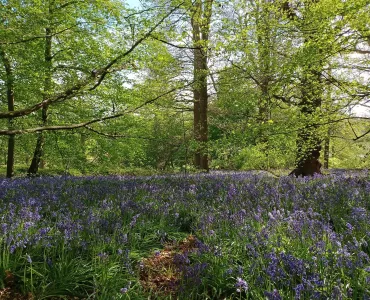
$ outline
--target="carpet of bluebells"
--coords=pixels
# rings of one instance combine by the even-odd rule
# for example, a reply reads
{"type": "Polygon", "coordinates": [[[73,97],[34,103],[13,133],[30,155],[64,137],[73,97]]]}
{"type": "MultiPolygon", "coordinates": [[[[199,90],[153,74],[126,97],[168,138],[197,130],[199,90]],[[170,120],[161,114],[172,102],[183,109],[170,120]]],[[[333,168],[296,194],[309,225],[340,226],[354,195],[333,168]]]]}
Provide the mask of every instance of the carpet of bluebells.
{"type": "Polygon", "coordinates": [[[292,299],[370,299],[370,176],[365,173],[351,177],[338,175],[310,178],[272,177],[246,173],[235,173],[177,176],[131,177],[59,177],[0,179],[0,290],[9,286],[23,294],[32,294],[38,299],[78,297],[77,299],[292,299]],[[191,234],[196,237],[196,251],[187,251],[177,254],[173,261],[173,268],[181,269],[181,279],[170,294],[152,289],[148,290],[140,279],[144,258],[160,254],[166,245],[182,240],[191,234]]]}

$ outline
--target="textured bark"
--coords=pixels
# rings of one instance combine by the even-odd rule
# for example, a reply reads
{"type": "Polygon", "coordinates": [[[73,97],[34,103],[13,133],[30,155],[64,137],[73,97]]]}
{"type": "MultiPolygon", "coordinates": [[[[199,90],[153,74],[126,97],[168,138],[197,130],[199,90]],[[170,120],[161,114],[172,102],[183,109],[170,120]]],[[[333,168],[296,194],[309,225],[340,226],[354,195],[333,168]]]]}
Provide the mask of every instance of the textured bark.
{"type": "Polygon", "coordinates": [[[199,146],[195,152],[194,157],[194,164],[196,168],[208,171],[209,169],[209,161],[207,152],[208,132],[208,99],[207,82],[208,68],[207,64],[208,56],[208,45],[210,24],[213,0],[207,0],[202,3],[202,0],[197,0],[194,5],[194,9],[191,21],[193,34],[194,54],[194,67],[193,74],[195,83],[193,92],[194,96],[194,137],[199,146]]]}
{"type": "MultiPolygon", "coordinates": [[[[14,111],[14,105],[15,101],[14,94],[14,80],[13,73],[10,61],[3,49],[0,49],[0,55],[2,59],[5,70],[6,78],[7,104],[8,102],[8,112],[14,111]]],[[[15,151],[15,134],[8,136],[7,164],[6,177],[9,178],[13,177],[14,173],[15,151]]],[[[13,127],[13,118],[9,117],[8,120],[8,127],[10,131],[13,127]]]]}

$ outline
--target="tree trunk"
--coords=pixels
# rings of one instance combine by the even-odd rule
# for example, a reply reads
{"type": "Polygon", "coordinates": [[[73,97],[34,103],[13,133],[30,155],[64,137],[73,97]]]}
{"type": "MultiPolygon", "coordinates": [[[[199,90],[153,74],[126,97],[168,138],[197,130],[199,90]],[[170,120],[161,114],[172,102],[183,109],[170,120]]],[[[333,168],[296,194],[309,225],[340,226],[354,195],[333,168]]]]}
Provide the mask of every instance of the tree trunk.
{"type": "MultiPolygon", "coordinates": [[[[194,91],[193,89],[194,101],[193,111],[194,117],[194,138],[197,143],[201,143],[201,133],[200,126],[201,128],[200,115],[200,100],[201,96],[200,93],[200,89],[199,74],[201,66],[201,55],[202,57],[201,49],[197,48],[199,49],[194,49],[194,68],[193,73],[195,84],[194,91]]],[[[194,45],[199,44],[200,38],[200,32],[199,25],[195,22],[193,22],[193,39],[194,45]]],[[[201,168],[201,151],[198,145],[194,155],[194,164],[196,168],[201,168]]]]}
{"type": "MultiPolygon", "coordinates": [[[[52,55],[51,51],[52,47],[52,30],[49,28],[45,28],[45,49],[44,54],[45,66],[44,93],[43,98],[46,99],[51,90],[51,86],[52,80],[51,76],[52,60],[52,55]]],[[[40,163],[44,153],[45,137],[43,132],[39,132],[38,135],[36,144],[31,164],[28,170],[28,175],[37,175],[40,165],[40,163]]],[[[47,125],[48,111],[48,105],[44,105],[42,109],[42,125],[45,126],[47,125]]],[[[51,14],[51,8],[49,5],[49,14],[51,14]]]]}
{"type": "Polygon", "coordinates": [[[303,177],[308,176],[312,176],[315,174],[321,174],[321,164],[319,160],[321,148],[320,142],[318,139],[314,138],[311,130],[306,130],[308,129],[304,127],[298,135],[296,144],[297,145],[296,168],[289,174],[294,175],[297,177],[301,176],[303,177]]]}
{"type": "Polygon", "coordinates": [[[196,168],[208,171],[209,169],[208,151],[207,147],[208,137],[208,102],[207,79],[208,68],[207,64],[208,54],[208,46],[210,22],[211,17],[213,0],[206,0],[203,4],[201,0],[196,0],[191,21],[192,26],[194,51],[194,67],[193,74],[195,83],[193,92],[194,96],[194,138],[198,145],[194,155],[194,164],[196,168]]]}
{"type": "Polygon", "coordinates": [[[319,160],[321,148],[321,142],[317,128],[317,126],[312,125],[312,118],[317,108],[321,107],[323,88],[322,89],[321,74],[321,67],[315,66],[317,68],[308,68],[301,83],[302,84],[301,89],[301,101],[299,104],[303,125],[299,131],[296,143],[297,147],[296,162],[296,168],[291,173],[297,177],[300,176],[312,176],[315,174],[321,174],[321,164],[319,160]]]}
{"type": "Polygon", "coordinates": [[[327,169],[329,168],[329,163],[330,147],[330,140],[329,131],[326,137],[325,136],[324,145],[324,168],[327,169]]]}
{"type": "MultiPolygon", "coordinates": [[[[8,111],[14,111],[14,104],[15,100],[14,95],[14,80],[13,73],[10,61],[6,55],[5,51],[2,49],[0,49],[0,55],[2,59],[6,74],[6,85],[7,95],[8,111]]],[[[6,178],[10,178],[13,177],[14,173],[15,149],[15,135],[9,135],[8,138],[7,164],[6,178]]],[[[13,126],[13,119],[9,117],[8,122],[8,126],[11,130],[13,126]]]]}
{"type": "Polygon", "coordinates": [[[6,177],[9,178],[10,178],[14,176],[14,172],[15,152],[15,136],[13,135],[9,135],[8,140],[8,144],[7,163],[7,168],[6,177]]]}
{"type": "MultiPolygon", "coordinates": [[[[301,99],[298,105],[300,110],[302,127],[299,130],[296,142],[297,149],[296,152],[296,161],[295,168],[290,174],[297,176],[311,176],[315,174],[321,174],[321,164],[318,159],[319,159],[321,148],[321,141],[319,137],[319,133],[316,126],[314,126],[312,118],[316,111],[322,104],[323,86],[321,80],[321,75],[323,68],[323,49],[319,46],[311,47],[317,43],[319,36],[316,30],[307,30],[310,28],[301,28],[302,32],[305,36],[304,41],[304,46],[310,47],[311,56],[308,57],[307,64],[304,68],[301,83],[301,99]]],[[[291,5],[290,0],[283,1],[281,7],[290,20],[298,20],[298,17],[291,5]]],[[[311,2],[306,2],[307,6],[316,4],[320,0],[314,0],[311,2]]],[[[308,23],[301,23],[304,27],[308,23]]]]}
{"type": "Polygon", "coordinates": [[[270,116],[269,97],[269,92],[271,83],[272,73],[271,55],[272,47],[273,46],[270,22],[270,9],[265,1],[257,4],[256,26],[258,47],[258,63],[259,69],[256,77],[257,79],[257,84],[260,91],[260,95],[258,105],[258,120],[260,124],[260,128],[257,140],[260,146],[266,161],[267,161],[265,168],[269,169],[269,141],[268,136],[266,133],[266,128],[264,124],[268,121],[270,116]]]}

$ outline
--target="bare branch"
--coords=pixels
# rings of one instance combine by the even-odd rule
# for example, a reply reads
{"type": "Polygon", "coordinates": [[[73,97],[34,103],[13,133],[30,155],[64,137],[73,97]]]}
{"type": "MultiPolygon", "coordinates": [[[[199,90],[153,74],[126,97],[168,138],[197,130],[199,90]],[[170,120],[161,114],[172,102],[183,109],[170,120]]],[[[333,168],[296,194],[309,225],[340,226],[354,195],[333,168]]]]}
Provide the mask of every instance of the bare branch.
{"type": "Polygon", "coordinates": [[[139,136],[121,135],[105,133],[97,130],[91,127],[87,126],[85,126],[85,128],[97,134],[108,138],[115,139],[121,138],[130,139],[135,139],[152,140],[160,140],[156,138],[155,138],[139,136]]]}
{"type": "Polygon", "coordinates": [[[350,121],[351,120],[347,120],[350,127],[352,131],[356,138],[358,137],[350,121]]]}
{"type": "Polygon", "coordinates": [[[353,51],[360,54],[370,54],[370,50],[364,50],[358,49],[354,49],[353,51]]]}
{"type": "Polygon", "coordinates": [[[59,64],[54,67],[54,69],[65,69],[74,70],[82,72],[86,74],[90,74],[91,72],[90,70],[82,67],[74,66],[63,65],[59,64]]]}
{"type": "Polygon", "coordinates": [[[370,128],[369,130],[362,134],[353,139],[353,141],[356,141],[362,138],[368,134],[370,133],[370,128]]]}
{"type": "Polygon", "coordinates": [[[151,35],[151,39],[152,38],[163,43],[172,47],[174,47],[180,49],[191,49],[189,50],[201,49],[201,47],[182,46],[173,44],[173,43],[167,41],[154,36],[155,35],[151,35]]]}

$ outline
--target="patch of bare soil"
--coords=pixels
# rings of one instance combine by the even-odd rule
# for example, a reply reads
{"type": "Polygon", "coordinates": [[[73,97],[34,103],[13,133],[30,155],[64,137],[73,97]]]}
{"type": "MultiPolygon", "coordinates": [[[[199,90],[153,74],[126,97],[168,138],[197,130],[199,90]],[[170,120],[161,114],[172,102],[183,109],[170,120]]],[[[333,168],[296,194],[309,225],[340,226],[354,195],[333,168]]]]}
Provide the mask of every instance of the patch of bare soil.
{"type": "Polygon", "coordinates": [[[0,300],[32,300],[35,298],[31,295],[33,294],[23,295],[15,291],[14,287],[15,285],[15,280],[14,276],[11,271],[7,270],[5,272],[5,286],[7,286],[3,289],[0,289],[0,300]]]}
{"type": "Polygon", "coordinates": [[[178,244],[174,244],[166,245],[162,251],[155,252],[151,257],[143,259],[140,266],[140,280],[141,284],[145,290],[153,292],[157,294],[168,295],[172,294],[173,295],[177,293],[179,288],[182,276],[181,265],[186,263],[175,259],[184,254],[187,258],[187,253],[189,253],[197,251],[197,240],[192,234],[178,244]]]}

